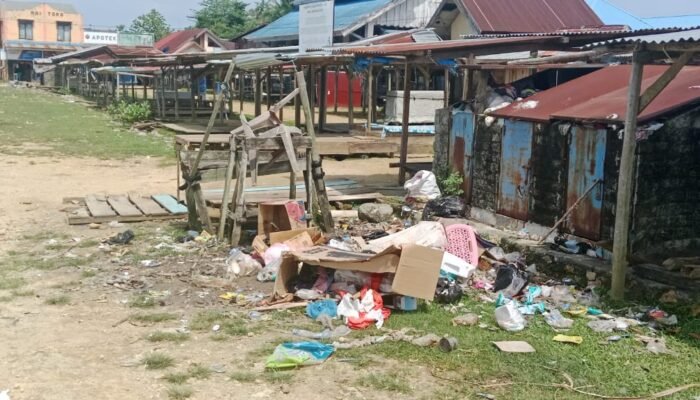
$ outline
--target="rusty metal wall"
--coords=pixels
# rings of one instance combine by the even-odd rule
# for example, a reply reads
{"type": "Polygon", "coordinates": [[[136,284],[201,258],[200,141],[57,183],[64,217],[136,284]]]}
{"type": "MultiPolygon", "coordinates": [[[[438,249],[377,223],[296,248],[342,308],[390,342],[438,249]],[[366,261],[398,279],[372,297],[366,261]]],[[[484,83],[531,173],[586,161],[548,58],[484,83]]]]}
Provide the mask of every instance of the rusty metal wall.
{"type": "Polygon", "coordinates": [[[528,220],[528,210],[530,194],[530,175],[533,138],[533,124],[529,122],[510,120],[506,120],[503,135],[503,142],[501,151],[498,213],[524,221],[528,220]]]}
{"type": "Polygon", "coordinates": [[[450,153],[451,166],[453,170],[460,172],[464,178],[462,189],[464,190],[464,198],[467,203],[471,203],[471,194],[473,178],[474,140],[474,114],[468,111],[461,111],[452,114],[451,142],[450,153]]]}

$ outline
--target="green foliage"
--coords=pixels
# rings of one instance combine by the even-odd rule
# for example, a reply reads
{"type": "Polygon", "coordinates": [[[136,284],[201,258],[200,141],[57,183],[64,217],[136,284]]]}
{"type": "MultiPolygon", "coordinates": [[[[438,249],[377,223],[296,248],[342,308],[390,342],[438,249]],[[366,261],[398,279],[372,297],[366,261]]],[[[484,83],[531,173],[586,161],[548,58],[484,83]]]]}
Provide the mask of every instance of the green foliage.
{"type": "Polygon", "coordinates": [[[122,100],[122,101],[112,103],[108,108],[108,112],[116,119],[123,123],[128,124],[150,120],[152,116],[151,105],[147,102],[130,102],[122,100]]]}
{"type": "Polygon", "coordinates": [[[138,16],[131,24],[129,28],[129,33],[146,34],[152,34],[156,41],[168,35],[172,31],[164,16],[160,12],[155,9],[151,9],[148,13],[138,16]]]}
{"type": "Polygon", "coordinates": [[[145,365],[146,369],[152,370],[157,369],[164,369],[172,366],[175,364],[175,360],[171,357],[165,354],[159,353],[150,353],[142,358],[142,363],[145,365]]]}
{"type": "Polygon", "coordinates": [[[441,191],[443,196],[460,196],[464,194],[462,187],[464,180],[463,176],[459,172],[451,170],[448,166],[444,166],[436,171],[437,183],[441,191]]]}
{"type": "Polygon", "coordinates": [[[262,0],[248,11],[246,1],[238,0],[201,0],[200,9],[194,11],[193,19],[197,28],[207,28],[224,39],[230,39],[258,26],[268,23],[279,18],[289,12],[293,6],[293,0],[262,0]]]}

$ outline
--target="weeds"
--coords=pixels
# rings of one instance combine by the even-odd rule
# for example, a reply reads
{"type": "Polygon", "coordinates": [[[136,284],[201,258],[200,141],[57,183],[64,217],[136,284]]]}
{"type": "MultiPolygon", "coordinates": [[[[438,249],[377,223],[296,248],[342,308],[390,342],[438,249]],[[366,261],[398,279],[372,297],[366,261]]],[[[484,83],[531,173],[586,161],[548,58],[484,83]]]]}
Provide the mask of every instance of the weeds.
{"type": "Polygon", "coordinates": [[[156,303],[155,299],[153,297],[146,294],[139,294],[141,295],[136,295],[131,298],[128,303],[129,307],[136,308],[151,308],[155,307],[156,303]]]}
{"type": "Polygon", "coordinates": [[[158,323],[168,321],[175,320],[179,317],[175,314],[169,313],[155,313],[151,314],[135,314],[130,316],[129,319],[132,321],[147,323],[158,323]]]}
{"type": "Polygon", "coordinates": [[[95,270],[91,269],[87,270],[83,270],[81,273],[81,277],[84,278],[89,278],[94,277],[98,274],[97,273],[95,270]]]}
{"type": "Polygon", "coordinates": [[[189,339],[189,335],[186,333],[157,331],[146,336],[146,340],[153,342],[164,342],[166,341],[180,343],[185,341],[189,339]]]}
{"type": "Polygon", "coordinates": [[[167,391],[168,397],[172,400],[182,400],[190,398],[193,394],[193,390],[188,387],[178,385],[169,387],[167,391]]]}
{"type": "Polygon", "coordinates": [[[236,371],[231,374],[230,377],[232,380],[243,383],[249,382],[253,382],[257,379],[257,375],[254,373],[246,371],[236,371]]]}
{"type": "Polygon", "coordinates": [[[35,296],[35,294],[34,290],[28,289],[24,289],[26,290],[14,290],[11,292],[12,296],[17,297],[30,297],[35,296]]]}
{"type": "Polygon", "coordinates": [[[405,379],[396,372],[389,373],[376,373],[359,380],[363,384],[378,390],[386,391],[390,392],[407,393],[411,391],[409,384],[405,379]]]}
{"type": "Polygon", "coordinates": [[[59,295],[57,296],[53,296],[46,299],[45,302],[48,305],[66,305],[70,303],[70,297],[66,295],[59,295]]]}
{"type": "Polygon", "coordinates": [[[292,372],[272,371],[266,371],[263,375],[265,380],[272,384],[279,384],[290,383],[294,376],[292,372]]]}
{"type": "Polygon", "coordinates": [[[175,364],[175,360],[171,357],[165,354],[159,353],[150,353],[144,357],[142,361],[146,368],[150,370],[164,369],[172,366],[175,364]]]}
{"type": "Polygon", "coordinates": [[[168,373],[161,378],[172,384],[175,384],[180,385],[186,383],[189,378],[190,378],[189,374],[180,372],[175,372],[177,373],[168,373]]]}
{"type": "Polygon", "coordinates": [[[20,277],[0,277],[0,290],[7,290],[16,289],[25,285],[26,285],[26,281],[20,277]]]}
{"type": "Polygon", "coordinates": [[[457,171],[453,171],[447,166],[441,166],[436,172],[437,182],[443,196],[460,196],[464,194],[464,191],[462,187],[464,179],[461,173],[457,171]]]}
{"type": "Polygon", "coordinates": [[[194,364],[188,368],[188,373],[190,377],[194,379],[205,380],[211,376],[212,372],[209,368],[203,366],[198,364],[194,364]]]}
{"type": "Polygon", "coordinates": [[[124,100],[112,103],[108,108],[108,111],[111,116],[117,120],[125,124],[131,124],[148,120],[152,117],[152,113],[150,103],[146,102],[130,102],[124,100]]]}
{"type": "Polygon", "coordinates": [[[220,326],[220,332],[232,336],[244,336],[248,334],[249,330],[245,324],[245,321],[241,319],[223,312],[213,311],[205,311],[195,315],[190,323],[190,329],[196,331],[204,331],[211,330],[213,326],[218,325],[220,326]]]}

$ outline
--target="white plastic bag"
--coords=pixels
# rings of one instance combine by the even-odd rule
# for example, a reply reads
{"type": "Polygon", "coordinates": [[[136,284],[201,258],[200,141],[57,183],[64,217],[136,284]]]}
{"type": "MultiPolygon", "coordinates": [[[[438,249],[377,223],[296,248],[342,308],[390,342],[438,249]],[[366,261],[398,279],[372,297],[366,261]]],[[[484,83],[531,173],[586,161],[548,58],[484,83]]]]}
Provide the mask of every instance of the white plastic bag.
{"type": "Polygon", "coordinates": [[[513,301],[509,301],[509,302],[495,310],[495,317],[499,326],[506,331],[515,332],[521,331],[525,328],[526,322],[524,318],[513,301]]]}
{"type": "Polygon", "coordinates": [[[395,246],[400,248],[406,245],[418,245],[440,249],[444,249],[447,244],[447,239],[444,227],[440,222],[423,221],[411,227],[400,232],[371,241],[368,244],[367,249],[377,253],[379,253],[391,246],[395,246]]]}
{"type": "Polygon", "coordinates": [[[235,248],[230,251],[229,256],[226,260],[227,272],[230,278],[242,276],[249,276],[255,274],[260,271],[262,267],[259,262],[247,254],[243,253],[240,249],[235,248]]]}
{"type": "Polygon", "coordinates": [[[441,193],[437,183],[435,175],[429,171],[422,170],[417,173],[409,180],[405,183],[404,187],[408,192],[408,197],[419,198],[425,198],[432,200],[441,196],[441,193]]]}

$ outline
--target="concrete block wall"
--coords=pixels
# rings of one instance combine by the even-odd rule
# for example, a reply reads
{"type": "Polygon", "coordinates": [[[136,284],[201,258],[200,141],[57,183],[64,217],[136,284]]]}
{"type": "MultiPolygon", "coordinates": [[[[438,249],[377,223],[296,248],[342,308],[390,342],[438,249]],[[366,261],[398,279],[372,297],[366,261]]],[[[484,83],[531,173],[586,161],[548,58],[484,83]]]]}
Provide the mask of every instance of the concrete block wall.
{"type": "Polygon", "coordinates": [[[500,172],[500,160],[503,126],[503,124],[497,121],[489,126],[485,123],[483,116],[477,116],[476,123],[474,153],[474,172],[472,190],[472,205],[489,211],[496,211],[498,198],[498,192],[500,172]]]}
{"type": "Polygon", "coordinates": [[[569,133],[567,128],[560,129],[560,124],[535,124],[534,131],[534,140],[531,163],[532,170],[530,192],[529,215],[532,222],[545,226],[553,226],[557,220],[566,210],[566,197],[568,174],[568,141],[569,133]]]}

